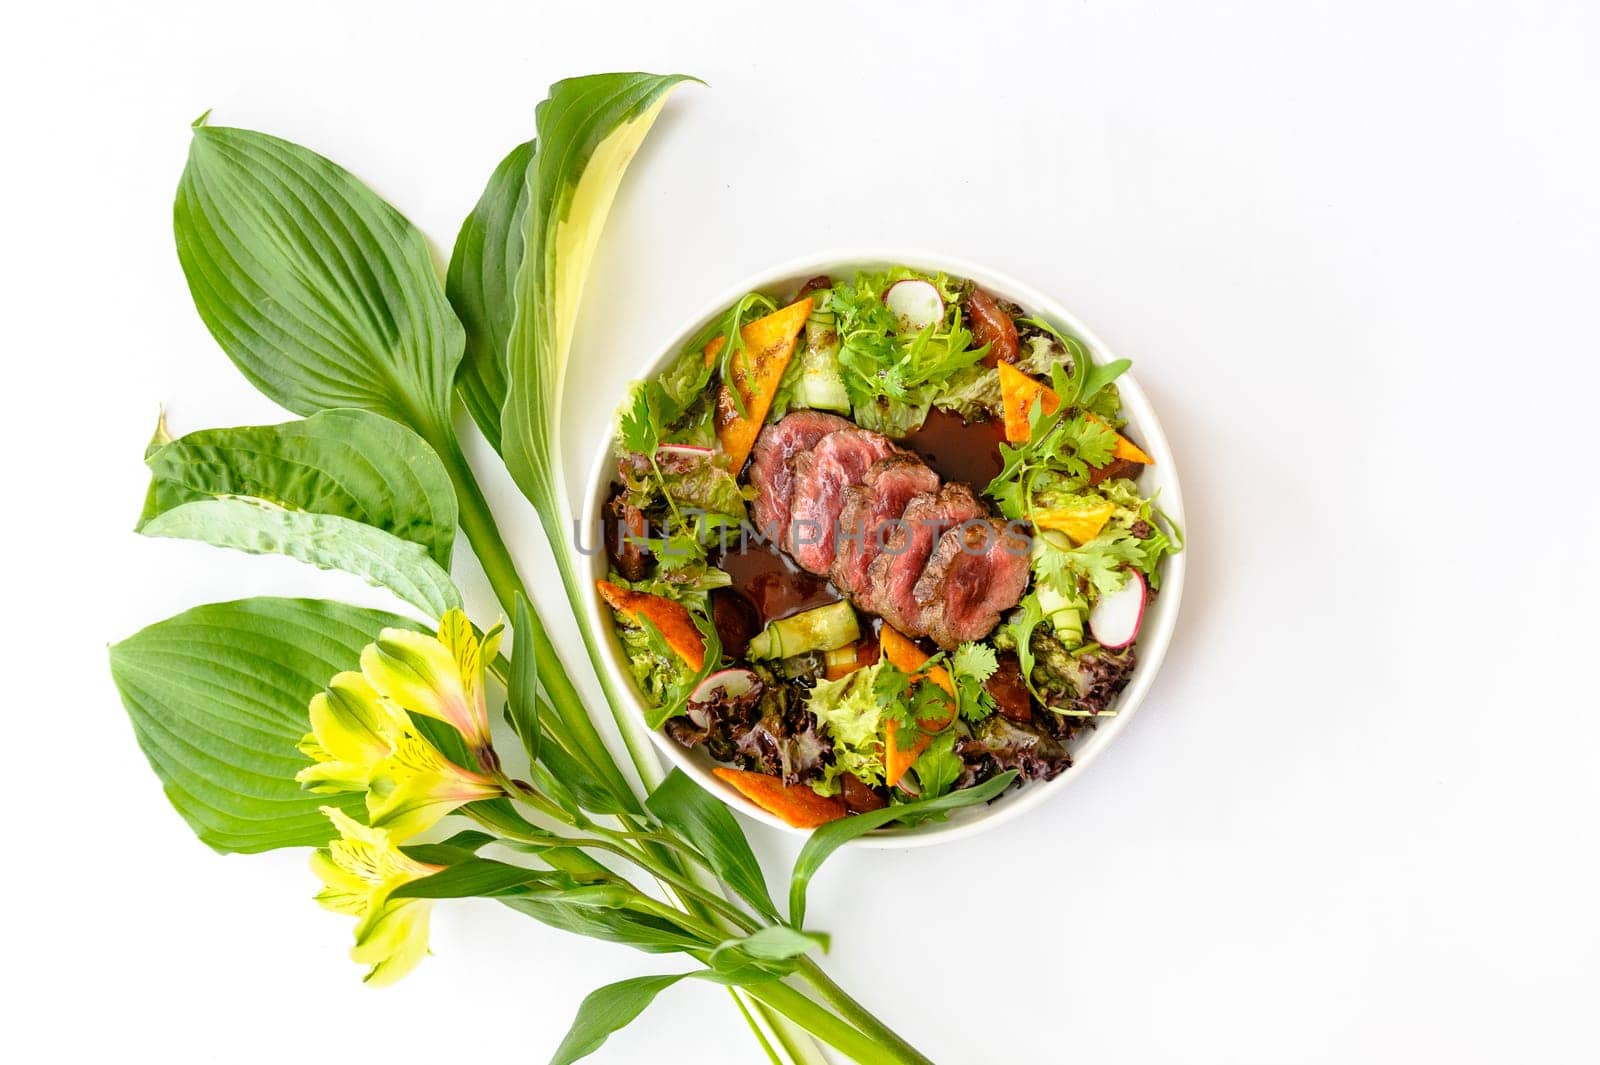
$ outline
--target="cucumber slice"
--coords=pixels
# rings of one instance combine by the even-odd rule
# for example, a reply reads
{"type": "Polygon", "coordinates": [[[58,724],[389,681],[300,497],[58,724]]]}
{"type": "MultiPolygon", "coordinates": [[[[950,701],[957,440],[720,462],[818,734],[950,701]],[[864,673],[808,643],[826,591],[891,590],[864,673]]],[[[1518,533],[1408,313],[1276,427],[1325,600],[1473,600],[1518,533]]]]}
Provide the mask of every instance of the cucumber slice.
{"type": "Polygon", "coordinates": [[[851,405],[838,364],[840,342],[832,311],[814,311],[809,315],[805,330],[805,343],[800,355],[800,376],[795,388],[792,406],[849,413],[851,405]]]}
{"type": "Polygon", "coordinates": [[[853,607],[847,601],[840,601],[771,622],[750,642],[747,654],[750,659],[767,659],[784,658],[816,651],[830,651],[857,641],[861,635],[853,607]]]}

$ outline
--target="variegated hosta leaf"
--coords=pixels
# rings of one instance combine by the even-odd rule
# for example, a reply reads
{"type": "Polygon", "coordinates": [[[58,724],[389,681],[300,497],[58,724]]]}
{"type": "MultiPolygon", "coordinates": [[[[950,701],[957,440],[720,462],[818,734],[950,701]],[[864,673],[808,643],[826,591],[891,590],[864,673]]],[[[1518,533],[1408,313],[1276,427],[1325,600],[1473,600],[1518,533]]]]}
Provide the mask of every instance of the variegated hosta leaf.
{"type": "Polygon", "coordinates": [[[509,386],[502,418],[502,454],[513,477],[540,514],[563,567],[569,566],[556,492],[557,478],[552,446],[559,433],[556,416],[580,298],[599,236],[625,171],[672,89],[686,77],[642,74],[605,74],[558,81],[537,109],[538,149],[527,171],[528,199],[523,221],[524,255],[515,283],[515,315],[508,343],[509,386]]]}

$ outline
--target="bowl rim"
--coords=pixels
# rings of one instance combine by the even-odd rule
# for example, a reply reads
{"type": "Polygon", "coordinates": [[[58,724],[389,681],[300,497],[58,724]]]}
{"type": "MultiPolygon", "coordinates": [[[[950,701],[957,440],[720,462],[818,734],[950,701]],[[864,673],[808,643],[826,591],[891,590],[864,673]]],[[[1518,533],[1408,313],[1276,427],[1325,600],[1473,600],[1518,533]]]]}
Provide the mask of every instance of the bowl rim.
{"type": "MultiPolygon", "coordinates": [[[[1117,715],[1101,720],[1091,737],[1073,755],[1073,765],[1051,781],[1033,781],[990,805],[962,810],[947,821],[887,834],[871,833],[852,840],[848,845],[868,849],[907,849],[957,841],[994,828],[1040,805],[1078,779],[1127,726],[1154,684],[1176,628],[1190,544],[1177,465],[1155,410],[1131,370],[1117,380],[1124,411],[1136,428],[1141,447],[1153,456],[1162,478],[1161,508],[1185,533],[1185,548],[1163,560],[1162,586],[1155,626],[1139,635],[1140,661],[1117,703],[1117,715]]],[[[968,279],[1025,307],[1082,340],[1099,363],[1116,358],[1096,334],[1058,300],[997,270],[953,256],[910,248],[850,247],[820,250],[749,273],[708,300],[647,358],[640,361],[630,381],[658,373],[704,325],[747,292],[768,290],[778,283],[821,273],[896,265],[968,279]]],[[[793,827],[721,783],[694,756],[659,729],[649,729],[649,735],[660,754],[731,809],[788,834],[805,837],[811,830],[793,827]]],[[[625,667],[609,612],[602,610],[599,594],[593,591],[584,599],[588,622],[602,638],[606,663],[617,688],[642,718],[647,709],[630,672],[625,667]]],[[[614,430],[609,421],[591,464],[584,492],[580,522],[597,512],[610,488],[614,430]]],[[[575,563],[594,577],[604,577],[605,551],[580,554],[574,544],[575,563]]]]}

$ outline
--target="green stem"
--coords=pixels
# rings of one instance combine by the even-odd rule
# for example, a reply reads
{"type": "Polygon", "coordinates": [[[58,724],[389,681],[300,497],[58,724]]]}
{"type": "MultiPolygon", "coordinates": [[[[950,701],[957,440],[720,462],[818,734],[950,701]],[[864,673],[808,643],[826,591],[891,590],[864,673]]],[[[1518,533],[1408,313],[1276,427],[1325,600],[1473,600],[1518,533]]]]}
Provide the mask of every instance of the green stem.
{"type": "MultiPolygon", "coordinates": [[[[619,696],[601,652],[593,628],[580,617],[578,627],[587,655],[631,760],[647,793],[653,791],[664,778],[657,755],[642,724],[631,712],[619,696]]],[[[579,587],[571,559],[571,545],[560,522],[566,507],[555,507],[548,519],[541,509],[539,514],[569,601],[576,606],[589,591],[579,587]]],[[[564,482],[558,477],[556,484],[558,489],[564,482]]]]}
{"type": "Polygon", "coordinates": [[[499,532],[487,502],[453,432],[447,429],[428,435],[428,441],[443,462],[455,488],[458,501],[458,520],[507,617],[515,617],[515,592],[526,593],[514,561],[499,532]]]}
{"type": "MultiPolygon", "coordinates": [[[[590,845],[622,857],[644,869],[674,892],[686,906],[691,899],[700,904],[702,917],[714,915],[729,923],[735,930],[748,934],[753,932],[760,926],[725,900],[699,887],[675,869],[668,866],[655,856],[614,839],[594,840],[590,845]]],[[[608,837],[612,834],[596,825],[594,831],[608,837]]]]}
{"type": "Polygon", "coordinates": [[[814,960],[805,956],[800,959],[799,975],[816,990],[821,999],[846,1019],[874,1038],[891,1047],[906,1061],[924,1065],[932,1065],[932,1062],[881,1021],[834,982],[814,960]]]}
{"type": "Polygon", "coordinates": [[[860,1065],[920,1065],[927,1060],[921,1056],[907,1057],[870,1035],[862,1032],[798,991],[779,981],[774,980],[750,985],[743,990],[752,998],[775,1011],[848,1056],[860,1065]]]}
{"type": "Polygon", "coordinates": [[[545,628],[533,598],[529,596],[474,475],[454,436],[447,433],[428,439],[444,463],[457,491],[459,521],[506,615],[515,618],[515,597],[519,593],[528,600],[532,632],[514,634],[531,645],[540,683],[571,737],[595,772],[605,778],[604,784],[621,798],[634,795],[588,716],[581,698],[545,628]]]}
{"type": "Polygon", "coordinates": [[[729,989],[732,998],[771,1065],[783,1065],[782,1060],[774,1049],[764,1033],[762,1025],[752,1013],[744,998],[738,989],[729,989]]]}
{"type": "MultiPolygon", "coordinates": [[[[529,600],[533,632],[516,634],[532,645],[541,685],[574,742],[594,768],[620,796],[632,793],[595,728],[542,622],[532,597],[528,595],[486,500],[452,430],[425,434],[445,465],[457,492],[459,522],[505,613],[514,617],[517,592],[529,600]]],[[[866,1065],[904,1065],[926,1061],[919,1055],[898,1059],[885,1055],[871,1039],[795,990],[775,982],[744,991],[759,1007],[776,1013],[866,1065]]],[[[663,778],[658,760],[639,722],[628,715],[603,662],[594,632],[580,617],[578,626],[589,660],[646,793],[657,787],[663,778]]],[[[570,603],[580,603],[580,591],[569,556],[570,546],[556,516],[566,508],[557,508],[549,518],[539,513],[570,603]]],[[[653,840],[645,845],[663,866],[681,870],[677,857],[653,840]]],[[[685,906],[709,918],[705,902],[697,898],[684,899],[685,906]]],[[[874,1020],[872,1025],[891,1037],[889,1045],[907,1045],[874,1020]]],[[[773,1051],[757,1029],[757,1037],[770,1057],[773,1051]]],[[[626,816],[619,818],[628,830],[638,827],[626,816]]]]}

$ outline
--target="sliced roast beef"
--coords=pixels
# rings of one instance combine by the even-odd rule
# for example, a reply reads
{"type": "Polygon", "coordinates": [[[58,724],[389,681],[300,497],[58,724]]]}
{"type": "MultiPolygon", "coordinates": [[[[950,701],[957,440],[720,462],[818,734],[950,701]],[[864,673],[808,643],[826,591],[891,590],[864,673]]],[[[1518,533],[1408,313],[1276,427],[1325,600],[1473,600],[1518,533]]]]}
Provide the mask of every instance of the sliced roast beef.
{"type": "Polygon", "coordinates": [[[939,476],[913,455],[892,454],[876,462],[866,473],[861,484],[847,488],[838,520],[834,559],[831,573],[834,584],[849,595],[857,597],[866,586],[868,568],[886,541],[890,521],[898,519],[911,499],[917,494],[937,492],[940,481],[939,476]]]}
{"type": "Polygon", "coordinates": [[[942,534],[911,594],[919,611],[912,628],[931,637],[941,648],[952,649],[962,642],[981,639],[993,630],[1001,612],[1017,604],[1029,580],[1029,542],[1022,532],[995,518],[968,521],[942,534]]]}
{"type": "Polygon", "coordinates": [[[897,451],[888,438],[877,432],[849,427],[824,436],[810,449],[794,455],[791,464],[793,476],[786,548],[798,564],[813,573],[828,574],[834,559],[837,524],[847,488],[860,484],[874,463],[897,451]]]}
{"type": "Polygon", "coordinates": [[[854,428],[853,423],[835,415],[816,411],[804,410],[793,413],[764,429],[754,445],[748,480],[759,492],[752,509],[757,529],[780,544],[787,530],[793,479],[791,461],[796,454],[809,450],[826,435],[840,430],[854,428]]]}
{"type": "Polygon", "coordinates": [[[911,498],[897,522],[891,522],[883,547],[868,567],[866,586],[856,600],[859,607],[882,616],[888,624],[909,635],[921,635],[920,616],[922,611],[912,594],[936,542],[945,531],[984,514],[984,510],[968,485],[946,484],[936,494],[924,493],[911,498]]]}

